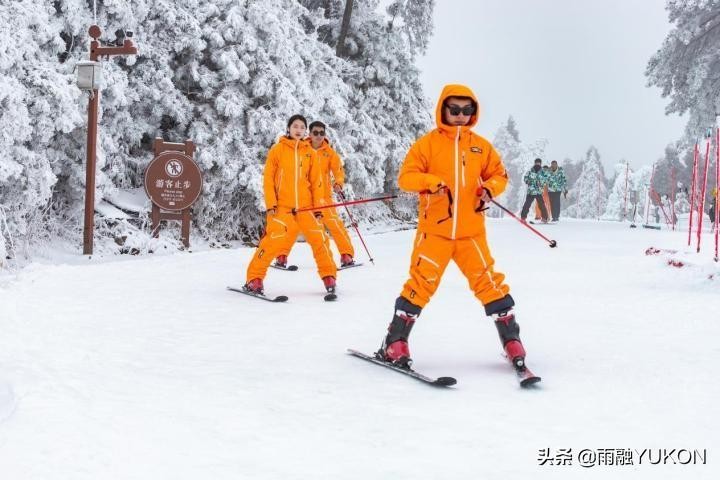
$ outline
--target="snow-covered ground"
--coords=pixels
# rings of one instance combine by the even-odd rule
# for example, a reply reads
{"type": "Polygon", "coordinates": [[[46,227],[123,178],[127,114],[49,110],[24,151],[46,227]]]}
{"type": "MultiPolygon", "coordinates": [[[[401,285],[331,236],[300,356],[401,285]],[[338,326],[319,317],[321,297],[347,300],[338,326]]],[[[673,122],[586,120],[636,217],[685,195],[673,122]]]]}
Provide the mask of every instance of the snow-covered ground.
{"type": "MultiPolygon", "coordinates": [[[[627,224],[572,220],[539,228],[560,245],[554,250],[511,219],[489,221],[490,238],[498,269],[507,273],[531,367],[544,378],[539,389],[521,390],[502,357],[496,331],[453,264],[449,267],[439,291],[423,313],[410,339],[416,369],[431,376],[450,375],[459,379],[456,388],[437,389],[346,355],[347,346],[370,352],[379,345],[407,271],[413,231],[372,235],[365,238],[377,263],[339,273],[339,302],[325,303],[307,244],[297,244],[290,259],[301,267],[297,272],[270,271],[266,280],[267,293],[290,295],[288,304],[271,304],[226,291],[226,285],[241,285],[252,250],[244,248],[71,264],[32,264],[0,286],[0,479],[369,479],[720,478],[720,388],[713,372],[720,360],[720,270],[712,260],[709,234],[702,255],[682,253],[686,233],[627,228],[627,224]],[[706,452],[706,464],[694,465],[637,463],[643,449],[679,449],[706,452]],[[632,450],[633,466],[580,466],[577,455],[581,451],[632,450]],[[685,268],[667,266],[668,256],[644,256],[648,246],[679,249],[685,268]],[[571,448],[572,465],[540,465],[546,448],[552,458],[571,448]]],[[[358,241],[358,259],[365,258],[358,241]]]]}

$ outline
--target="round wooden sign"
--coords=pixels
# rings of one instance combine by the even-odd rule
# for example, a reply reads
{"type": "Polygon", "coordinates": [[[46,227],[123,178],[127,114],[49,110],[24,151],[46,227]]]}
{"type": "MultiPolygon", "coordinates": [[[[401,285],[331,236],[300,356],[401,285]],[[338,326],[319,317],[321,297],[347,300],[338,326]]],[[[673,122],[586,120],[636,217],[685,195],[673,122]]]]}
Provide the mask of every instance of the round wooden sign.
{"type": "Polygon", "coordinates": [[[158,155],[150,162],[145,171],[144,185],[146,192],[152,203],[165,210],[177,211],[189,208],[198,198],[202,189],[202,175],[198,165],[188,156],[178,151],[166,151],[158,155]]]}

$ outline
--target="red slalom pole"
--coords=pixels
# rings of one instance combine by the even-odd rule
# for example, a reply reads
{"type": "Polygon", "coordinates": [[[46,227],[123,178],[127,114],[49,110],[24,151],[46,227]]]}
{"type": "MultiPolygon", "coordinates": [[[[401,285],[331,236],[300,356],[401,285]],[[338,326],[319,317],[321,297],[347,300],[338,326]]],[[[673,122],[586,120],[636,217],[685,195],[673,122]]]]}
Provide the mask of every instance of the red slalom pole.
{"type": "MultiPolygon", "coordinates": [[[[346,204],[344,207],[347,214],[351,221],[351,223],[355,230],[369,258],[369,260],[374,266],[374,260],[369,251],[361,235],[357,224],[351,214],[346,204]]],[[[346,201],[344,194],[339,190],[338,194],[343,202],[347,202],[346,201]]]]}
{"type": "Polygon", "coordinates": [[[709,157],[711,138],[710,132],[708,132],[706,145],[705,166],[705,170],[703,176],[703,181],[700,198],[698,200],[698,213],[699,219],[698,219],[697,242],[697,253],[701,252],[700,251],[701,237],[704,213],[704,204],[706,192],[708,171],[709,167],[709,157]]]}
{"type": "Polygon", "coordinates": [[[351,205],[377,201],[387,200],[391,199],[398,198],[398,195],[389,195],[387,196],[379,197],[343,202],[320,206],[314,207],[310,207],[294,210],[293,209],[293,213],[298,213],[306,211],[317,211],[323,209],[351,205]]]}
{"type": "Polygon", "coordinates": [[[697,171],[697,166],[698,162],[699,152],[698,142],[696,141],[694,149],[693,164],[691,185],[690,198],[690,209],[689,213],[688,234],[688,248],[691,244],[691,236],[693,224],[693,216],[695,205],[695,194],[697,171]]]}
{"type": "Polygon", "coordinates": [[[493,199],[489,200],[497,206],[507,213],[515,219],[521,224],[529,229],[549,243],[550,248],[555,248],[557,245],[557,241],[549,239],[541,233],[526,222],[519,218],[515,214],[499,203],[493,199]]]}
{"type": "Polygon", "coordinates": [[[671,169],[671,199],[670,197],[671,204],[672,226],[672,230],[675,231],[676,224],[675,201],[676,193],[675,195],[676,183],[676,179],[675,175],[676,171],[674,166],[671,169]]]}
{"type": "Polygon", "coordinates": [[[716,143],[716,181],[715,194],[713,198],[715,207],[714,224],[715,230],[714,234],[715,246],[715,252],[714,261],[718,262],[719,258],[718,253],[718,231],[720,230],[718,227],[718,222],[720,215],[720,209],[718,203],[718,197],[720,197],[720,128],[717,128],[716,143]]]}

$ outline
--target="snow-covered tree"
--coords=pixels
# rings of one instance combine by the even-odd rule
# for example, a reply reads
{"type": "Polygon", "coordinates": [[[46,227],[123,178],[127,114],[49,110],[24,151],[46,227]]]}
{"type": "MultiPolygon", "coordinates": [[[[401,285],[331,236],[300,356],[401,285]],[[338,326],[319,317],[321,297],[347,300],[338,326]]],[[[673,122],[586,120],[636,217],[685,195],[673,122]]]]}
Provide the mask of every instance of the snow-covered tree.
{"type": "Polygon", "coordinates": [[[609,194],[604,214],[602,216],[603,219],[622,221],[624,219],[628,218],[628,213],[627,208],[632,206],[630,196],[630,178],[633,173],[626,162],[622,162],[615,165],[614,170],[615,174],[609,194]]]}
{"type": "Polygon", "coordinates": [[[607,188],[603,165],[600,160],[600,156],[598,150],[592,145],[586,153],[580,176],[569,191],[568,200],[569,205],[566,210],[567,216],[578,218],[598,218],[601,213],[605,211],[607,200],[607,188]]]}
{"type": "Polygon", "coordinates": [[[649,85],[661,88],[663,97],[670,97],[670,102],[666,109],[667,113],[689,114],[688,135],[696,136],[715,123],[717,114],[720,110],[720,27],[720,0],[667,0],[666,5],[670,22],[675,26],[668,34],[660,50],[651,57],[646,70],[649,85]]]}

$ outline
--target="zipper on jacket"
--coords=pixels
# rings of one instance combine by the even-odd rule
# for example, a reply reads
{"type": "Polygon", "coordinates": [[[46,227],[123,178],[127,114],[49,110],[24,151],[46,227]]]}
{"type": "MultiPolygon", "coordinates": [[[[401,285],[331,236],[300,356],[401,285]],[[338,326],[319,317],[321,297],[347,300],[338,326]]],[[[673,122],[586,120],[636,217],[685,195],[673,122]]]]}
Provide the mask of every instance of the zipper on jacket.
{"type": "Polygon", "coordinates": [[[465,186],[465,166],[466,164],[465,153],[463,150],[462,155],[462,183],[463,189],[465,186]]]}
{"type": "Polygon", "coordinates": [[[458,126],[454,144],[455,149],[454,156],[455,164],[455,168],[454,172],[455,176],[454,180],[455,186],[455,190],[453,206],[453,224],[452,228],[451,239],[455,239],[456,232],[457,226],[457,212],[459,200],[458,192],[459,186],[458,175],[459,177],[459,156],[458,152],[460,132],[462,127],[458,126]]]}
{"type": "Polygon", "coordinates": [[[298,192],[298,152],[299,140],[296,140],[295,151],[294,149],[295,171],[295,210],[299,209],[298,192]]]}

